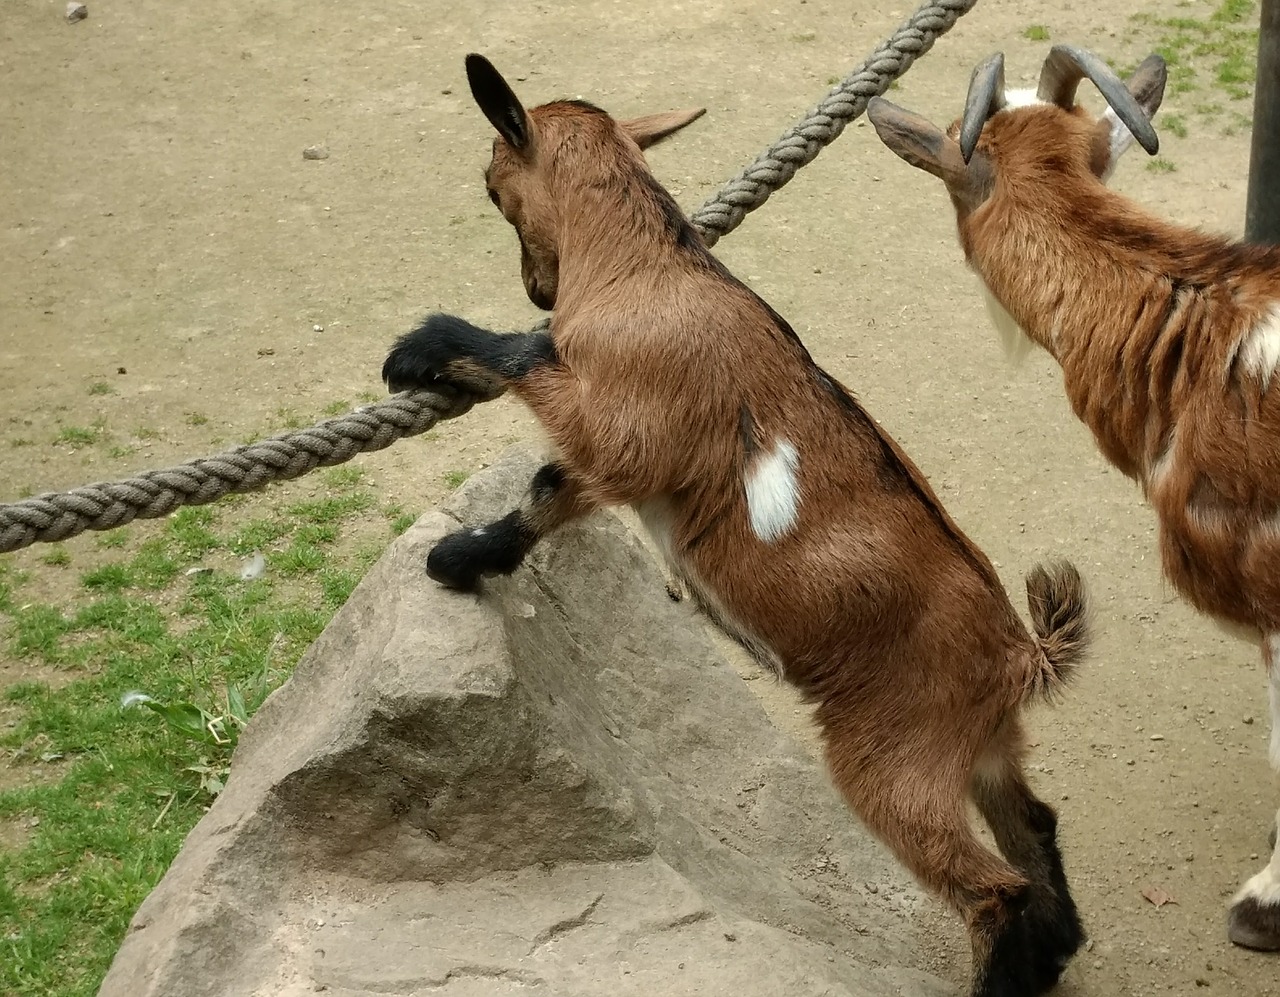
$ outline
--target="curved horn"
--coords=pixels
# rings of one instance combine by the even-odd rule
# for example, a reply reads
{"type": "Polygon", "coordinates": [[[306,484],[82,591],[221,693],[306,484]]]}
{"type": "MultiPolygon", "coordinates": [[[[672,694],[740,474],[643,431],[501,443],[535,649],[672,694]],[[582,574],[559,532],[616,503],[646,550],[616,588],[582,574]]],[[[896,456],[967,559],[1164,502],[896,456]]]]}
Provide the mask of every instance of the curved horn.
{"type": "Polygon", "coordinates": [[[1117,74],[1099,58],[1088,51],[1072,46],[1062,44],[1053,46],[1043,66],[1037,93],[1040,100],[1069,110],[1074,104],[1077,87],[1082,79],[1087,78],[1095,85],[1120,120],[1149,154],[1155,155],[1159,145],[1157,133],[1140,105],[1117,74]]]}
{"type": "Polygon", "coordinates": [[[964,162],[968,164],[973,153],[985,122],[1005,105],[1004,53],[996,53],[974,69],[968,90],[960,134],[960,148],[964,162]]]}

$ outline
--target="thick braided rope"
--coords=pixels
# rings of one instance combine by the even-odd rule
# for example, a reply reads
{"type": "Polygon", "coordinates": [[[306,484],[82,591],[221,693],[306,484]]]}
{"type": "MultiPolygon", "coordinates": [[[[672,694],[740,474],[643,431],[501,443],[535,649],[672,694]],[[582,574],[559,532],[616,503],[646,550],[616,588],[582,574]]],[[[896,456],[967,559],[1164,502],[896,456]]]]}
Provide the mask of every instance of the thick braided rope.
{"type": "Polygon", "coordinates": [[[825,146],[836,140],[848,123],[863,113],[870,98],[881,94],[944,34],[976,4],[977,0],[928,0],[856,70],[831,91],[804,119],[789,130],[694,213],[690,221],[701,230],[708,245],[713,245],[723,235],[734,230],[749,212],[763,205],[770,195],[790,181],[797,171],[814,160],[825,146]]]}
{"type": "MultiPolygon", "coordinates": [[[[137,519],[159,518],[184,505],[209,504],[229,494],[257,491],[272,482],[294,479],[320,467],[344,463],[359,454],[383,449],[398,439],[424,433],[441,420],[465,414],[478,398],[413,390],[299,431],[284,433],[216,455],[115,482],[94,484],[63,493],[48,493],[11,504],[0,504],[0,554],[39,543],[60,541],[89,530],[111,530],[137,519]]],[[[867,102],[901,76],[978,0],[927,0],[873,55],[798,123],[694,213],[690,220],[710,246],[730,231],[841,134],[845,125],[863,112],[867,102]]]]}
{"type": "Polygon", "coordinates": [[[298,431],[282,434],[163,470],[146,472],[127,480],[89,485],[64,493],[43,494],[20,502],[0,506],[0,552],[14,551],[37,542],[59,541],[89,530],[110,530],[135,520],[163,517],[180,506],[208,504],[231,494],[257,491],[272,482],[294,479],[320,467],[343,463],[362,453],[383,449],[398,439],[426,432],[440,420],[462,415],[473,406],[475,398],[414,390],[298,431]]]}

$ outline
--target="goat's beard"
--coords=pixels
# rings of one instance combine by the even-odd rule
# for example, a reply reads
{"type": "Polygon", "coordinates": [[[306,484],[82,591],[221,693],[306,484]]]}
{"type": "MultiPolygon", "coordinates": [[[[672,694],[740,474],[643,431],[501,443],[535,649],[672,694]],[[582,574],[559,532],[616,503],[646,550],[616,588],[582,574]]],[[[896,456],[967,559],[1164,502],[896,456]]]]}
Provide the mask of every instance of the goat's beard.
{"type": "Polygon", "coordinates": [[[1002,349],[1007,360],[1015,367],[1021,365],[1031,351],[1033,342],[987,286],[979,277],[987,313],[999,336],[1002,349]]]}

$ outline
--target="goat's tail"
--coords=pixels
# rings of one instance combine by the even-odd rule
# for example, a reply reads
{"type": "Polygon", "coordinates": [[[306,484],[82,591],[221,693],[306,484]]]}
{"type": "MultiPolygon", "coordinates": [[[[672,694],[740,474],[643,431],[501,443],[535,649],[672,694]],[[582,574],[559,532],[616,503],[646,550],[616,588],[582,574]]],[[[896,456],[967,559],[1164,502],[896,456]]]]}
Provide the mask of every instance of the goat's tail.
{"type": "Polygon", "coordinates": [[[1036,634],[1035,641],[1037,651],[1031,664],[1030,691],[1051,698],[1062,691],[1077,665],[1086,657],[1092,638],[1086,589],[1078,570],[1070,562],[1062,561],[1049,565],[1038,565],[1027,575],[1026,582],[1029,609],[1036,634]]]}

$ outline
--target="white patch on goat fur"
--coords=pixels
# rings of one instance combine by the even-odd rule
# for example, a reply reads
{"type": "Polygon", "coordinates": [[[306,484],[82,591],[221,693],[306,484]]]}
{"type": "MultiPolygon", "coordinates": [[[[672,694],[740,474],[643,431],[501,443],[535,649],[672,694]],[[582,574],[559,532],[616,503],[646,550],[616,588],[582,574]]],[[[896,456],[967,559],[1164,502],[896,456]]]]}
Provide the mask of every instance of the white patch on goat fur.
{"type": "Polygon", "coordinates": [[[1260,378],[1263,390],[1267,390],[1270,380],[1280,361],[1280,306],[1273,306],[1266,317],[1241,338],[1233,354],[1246,369],[1260,378]]]}
{"type": "Polygon", "coordinates": [[[1122,156],[1135,143],[1135,137],[1112,108],[1108,105],[1101,118],[1109,124],[1109,160],[1107,166],[1100,179],[1104,184],[1109,180],[1122,156]]]}
{"type": "Polygon", "coordinates": [[[998,333],[1003,351],[1008,361],[1015,366],[1021,364],[1029,354],[1033,343],[1016,321],[984,283],[981,286],[988,316],[998,333]]]}
{"type": "Polygon", "coordinates": [[[1176,422],[1172,427],[1166,440],[1164,448],[1146,469],[1145,478],[1146,489],[1150,492],[1159,488],[1172,466],[1177,449],[1177,427],[1176,422]]]}
{"type": "Polygon", "coordinates": [[[1030,89],[1014,89],[1005,91],[1005,97],[1006,109],[1015,109],[1045,103],[1038,96],[1036,90],[1030,89]]]}
{"type": "MultiPolygon", "coordinates": [[[[1260,872],[1249,879],[1234,897],[1232,903],[1234,905],[1247,898],[1253,898],[1264,906],[1280,905],[1280,838],[1278,838],[1268,865],[1260,872]]],[[[1275,817],[1280,824],[1280,810],[1275,817]]]]}
{"type": "Polygon", "coordinates": [[[767,543],[776,541],[794,527],[797,521],[800,494],[797,473],[799,462],[798,452],[787,439],[779,439],[773,451],[758,458],[753,468],[748,471],[745,483],[749,515],[753,530],[760,539],[767,543]]]}

